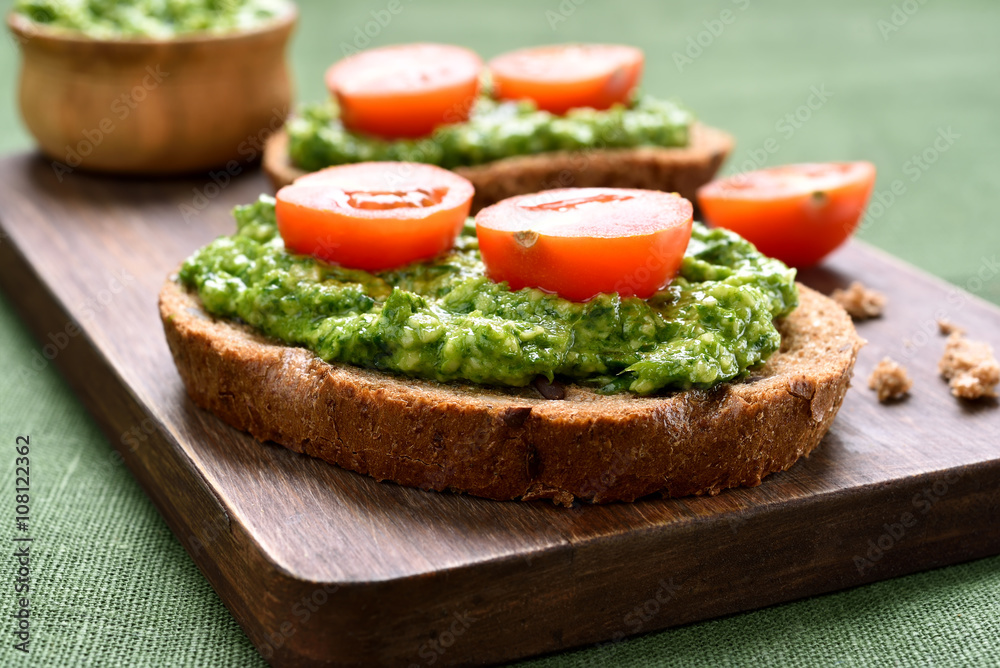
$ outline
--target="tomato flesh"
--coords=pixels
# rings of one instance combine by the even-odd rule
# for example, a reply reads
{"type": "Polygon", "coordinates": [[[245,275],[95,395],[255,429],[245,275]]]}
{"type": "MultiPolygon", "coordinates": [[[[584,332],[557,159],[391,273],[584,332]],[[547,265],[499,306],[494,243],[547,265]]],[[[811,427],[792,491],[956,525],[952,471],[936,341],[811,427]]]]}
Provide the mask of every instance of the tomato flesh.
{"type": "Polygon", "coordinates": [[[678,272],[691,235],[693,212],[692,203],[676,194],[644,190],[607,188],[566,188],[513,197],[481,210],[476,216],[476,226],[481,254],[490,279],[499,282],[506,281],[512,290],[535,287],[574,301],[585,301],[601,293],[617,292],[623,297],[647,298],[667,285],[678,272]]]}
{"type": "Polygon", "coordinates": [[[422,137],[431,134],[438,125],[466,121],[478,93],[480,75],[483,65],[478,55],[462,47],[437,44],[411,44],[371,49],[342,60],[330,67],[326,74],[326,83],[339,104],[341,120],[349,130],[389,139],[422,137]]]}
{"type": "Polygon", "coordinates": [[[763,253],[781,260],[791,266],[803,268],[815,265],[845,241],[857,227],[873,189],[876,175],[875,166],[868,162],[811,163],[782,166],[750,172],[711,182],[698,190],[697,199],[707,221],[713,225],[729,229],[749,240],[763,253]]]}
{"type": "Polygon", "coordinates": [[[500,55],[490,61],[488,65],[494,85],[494,93],[500,99],[530,99],[541,109],[560,115],[573,108],[584,107],[607,109],[617,103],[627,104],[641,76],[644,60],[642,51],[630,46],[586,44],[567,44],[524,49],[500,55]]]}
{"type": "Polygon", "coordinates": [[[471,183],[462,177],[433,165],[385,162],[381,163],[362,163],[333,167],[310,174],[279,190],[276,196],[276,218],[279,231],[289,251],[312,256],[348,267],[374,271],[392,268],[433,257],[451,248],[469,213],[473,191],[471,183]]]}

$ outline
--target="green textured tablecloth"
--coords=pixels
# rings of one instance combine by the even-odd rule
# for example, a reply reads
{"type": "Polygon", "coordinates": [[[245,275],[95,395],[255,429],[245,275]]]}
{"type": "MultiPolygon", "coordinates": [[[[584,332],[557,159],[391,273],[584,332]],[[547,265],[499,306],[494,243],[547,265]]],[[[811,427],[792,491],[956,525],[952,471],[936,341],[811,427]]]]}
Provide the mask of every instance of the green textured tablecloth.
{"type": "MultiPolygon", "coordinates": [[[[463,43],[487,56],[523,45],[571,41],[605,41],[638,44],[647,54],[645,89],[680,98],[709,123],[733,131],[740,145],[728,168],[811,160],[868,159],[878,164],[880,191],[899,178],[907,191],[872,220],[860,236],[962,287],[1000,247],[996,196],[1000,181],[1000,3],[908,0],[875,2],[618,2],[559,0],[449,3],[439,0],[402,0],[403,13],[376,31],[370,22],[388,0],[350,3],[305,2],[292,53],[300,100],[323,97],[322,69],[369,28],[371,45],[423,40],[463,43]]],[[[31,434],[32,536],[31,655],[13,650],[15,560],[4,556],[0,586],[0,665],[71,666],[256,666],[261,659],[127,471],[116,465],[109,444],[52,367],[28,379],[10,373],[37,348],[5,298],[0,298],[0,441],[3,445],[0,538],[3,554],[13,553],[14,437],[31,434]]],[[[992,558],[719,620],[656,633],[603,648],[590,648],[527,662],[537,666],[844,665],[1000,665],[1000,558],[992,558]]],[[[17,52],[9,39],[0,44],[0,153],[31,147],[16,113],[17,52]]],[[[1000,275],[983,282],[979,295],[1000,304],[1000,275]]]]}

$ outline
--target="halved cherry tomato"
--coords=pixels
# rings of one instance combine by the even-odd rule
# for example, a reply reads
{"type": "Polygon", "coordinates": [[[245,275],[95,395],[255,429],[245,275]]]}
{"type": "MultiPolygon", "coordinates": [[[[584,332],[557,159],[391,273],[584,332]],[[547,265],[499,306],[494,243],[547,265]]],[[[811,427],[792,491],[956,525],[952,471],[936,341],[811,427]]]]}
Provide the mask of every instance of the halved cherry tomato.
{"type": "Polygon", "coordinates": [[[474,190],[471,182],[454,173],[432,165],[411,163],[373,162],[331,167],[300,178],[277,192],[276,216],[278,228],[287,248],[295,253],[312,255],[326,261],[369,271],[392,268],[435,256],[451,248],[468,215],[474,190]]]}
{"type": "Polygon", "coordinates": [[[697,199],[708,223],[732,230],[750,241],[763,253],[796,267],[811,267],[843,243],[854,231],[864,211],[877,175],[874,165],[868,162],[808,163],[774,167],[746,173],[711,182],[698,190],[697,199]]]}
{"type": "Polygon", "coordinates": [[[326,72],[326,84],[339,103],[342,122],[350,130],[390,139],[423,137],[430,134],[440,124],[466,121],[478,93],[479,79],[483,64],[478,55],[462,47],[438,44],[422,43],[370,49],[337,62],[326,72]]]}
{"type": "Polygon", "coordinates": [[[503,54],[491,60],[488,65],[495,89],[495,95],[500,99],[531,99],[541,109],[557,114],[563,114],[571,108],[584,107],[606,109],[617,103],[627,103],[641,76],[644,60],[642,51],[630,46],[586,44],[566,44],[524,49],[503,54]]]}
{"type": "Polygon", "coordinates": [[[498,282],[507,281],[512,290],[536,287],[574,301],[585,301],[601,293],[618,292],[622,297],[634,296],[646,298],[667,285],[677,273],[691,236],[693,211],[692,203],[676,194],[646,190],[607,188],[566,188],[513,197],[481,210],[475,220],[481,254],[489,277],[498,282]]]}

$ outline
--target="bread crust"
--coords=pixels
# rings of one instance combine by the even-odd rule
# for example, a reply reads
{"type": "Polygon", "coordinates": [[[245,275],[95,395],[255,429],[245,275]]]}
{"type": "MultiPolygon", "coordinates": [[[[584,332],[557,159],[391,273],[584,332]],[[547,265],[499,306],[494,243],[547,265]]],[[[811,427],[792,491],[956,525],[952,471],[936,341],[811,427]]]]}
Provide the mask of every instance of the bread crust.
{"type": "Polygon", "coordinates": [[[801,305],[779,324],[784,343],[763,368],[744,381],[662,396],[600,395],[582,387],[568,386],[563,400],[546,400],[532,388],[495,389],[467,384],[441,384],[322,361],[309,351],[272,342],[246,327],[206,315],[197,297],[169,279],[160,293],[160,315],[177,368],[194,403],[253,436],[372,477],[425,489],[458,491],[497,500],[549,498],[565,506],[577,499],[598,503],[633,500],[657,492],[670,497],[717,493],[729,487],[759,485],[764,476],[787,468],[815,448],[829,428],[849,386],[857,352],[863,343],[841,306],[801,285],[801,305]]]}
{"type": "MultiPolygon", "coordinates": [[[[472,167],[459,167],[452,170],[473,182],[476,192],[472,206],[472,212],[512,196],[563,187],[613,187],[651,189],[677,193],[694,202],[697,188],[711,180],[733,148],[733,137],[721,130],[696,123],[691,129],[690,146],[677,148],[648,147],[547,152],[533,155],[515,156],[472,167]]],[[[291,164],[288,152],[288,136],[286,130],[279,130],[266,141],[263,157],[263,167],[276,191],[307,172],[291,164]]]]}

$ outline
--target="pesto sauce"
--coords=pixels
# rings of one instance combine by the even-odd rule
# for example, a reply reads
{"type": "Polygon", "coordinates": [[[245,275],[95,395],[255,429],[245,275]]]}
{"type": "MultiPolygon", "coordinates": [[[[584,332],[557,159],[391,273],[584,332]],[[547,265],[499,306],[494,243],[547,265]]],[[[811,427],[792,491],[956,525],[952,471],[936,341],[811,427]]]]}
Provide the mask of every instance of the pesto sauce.
{"type": "Polygon", "coordinates": [[[498,102],[482,95],[475,105],[468,121],[441,126],[429,137],[420,139],[388,140],[352,133],[343,127],[334,103],[307,105],[287,124],[290,157],[295,165],[307,171],[314,171],[333,165],[370,161],[403,161],[427,163],[449,168],[478,165],[506,157],[561,150],[577,150],[655,146],[669,147],[686,146],[694,117],[689,111],[672,102],[641,96],[628,107],[618,105],[607,110],[579,108],[560,116],[536,109],[530,101],[498,102]]]}
{"type": "Polygon", "coordinates": [[[16,0],[13,10],[39,24],[81,33],[90,37],[101,39],[144,38],[167,39],[188,34],[204,32],[216,34],[251,29],[288,11],[289,3],[284,0],[16,0]]]}
{"type": "Polygon", "coordinates": [[[375,273],[348,269],[286,252],[275,222],[273,199],[263,195],[258,202],[234,210],[238,231],[197,251],[181,268],[180,281],[197,292],[206,309],[216,316],[238,319],[287,344],[307,347],[323,359],[441,381],[464,381],[494,385],[525,386],[538,376],[564,378],[609,392],[629,391],[644,395],[666,390],[706,387],[739,377],[763,362],[780,347],[780,337],[771,320],[789,313],[798,303],[794,270],[761,254],[738,235],[719,229],[709,230],[697,222],[678,279],[648,300],[602,294],[583,304],[530,288],[512,292],[505,283],[497,284],[485,277],[473,226],[467,226],[453,251],[433,261],[375,273]]]}

